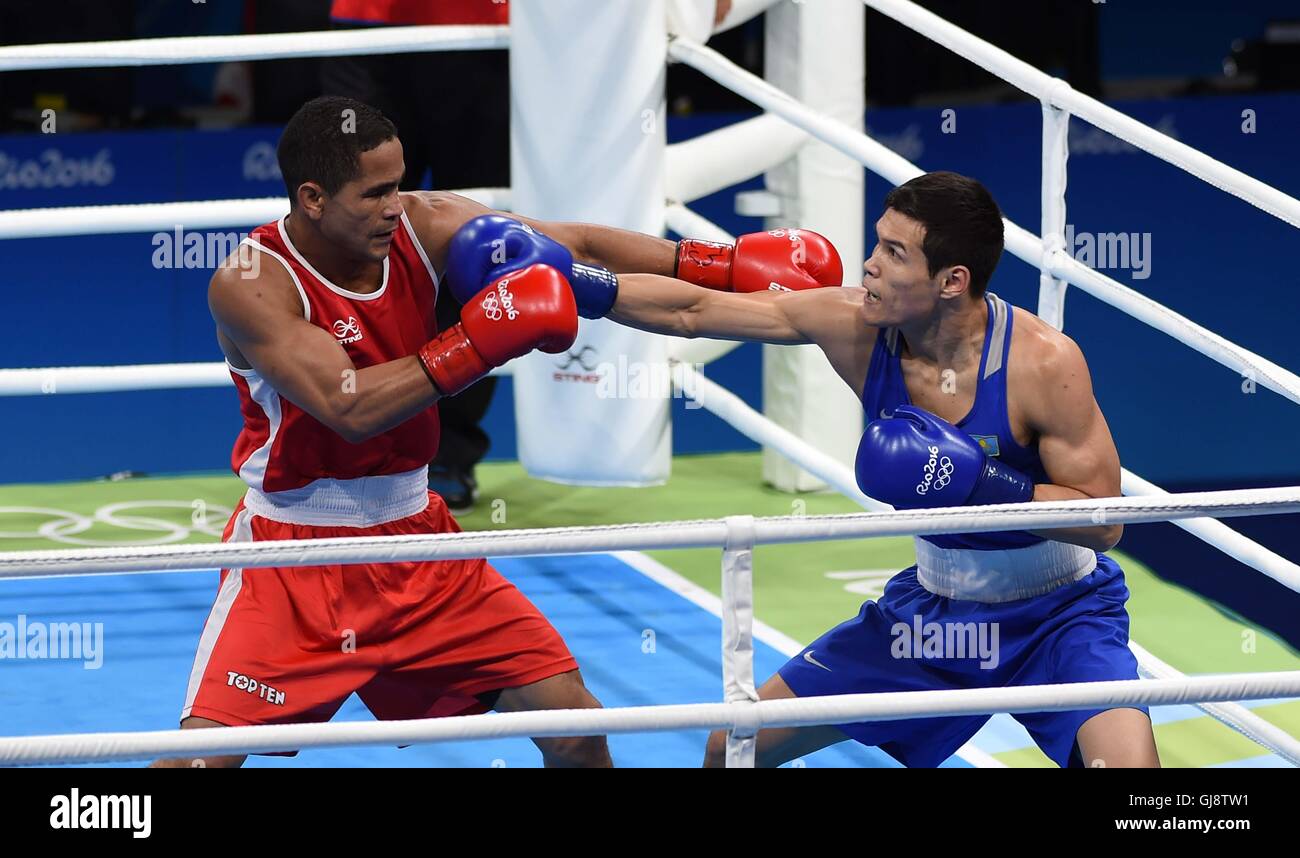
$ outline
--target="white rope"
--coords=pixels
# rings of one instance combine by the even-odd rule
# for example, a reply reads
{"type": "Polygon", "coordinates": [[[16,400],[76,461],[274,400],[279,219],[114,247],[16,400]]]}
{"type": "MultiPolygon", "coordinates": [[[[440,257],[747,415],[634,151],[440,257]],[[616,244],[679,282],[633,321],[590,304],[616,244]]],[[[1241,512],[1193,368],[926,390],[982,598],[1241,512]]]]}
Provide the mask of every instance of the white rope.
{"type": "MultiPolygon", "coordinates": [[[[1296,766],[1300,766],[1300,740],[1236,702],[1209,703],[1200,701],[1196,706],[1216,719],[1296,766]]],[[[1130,640],[1129,647],[1138,660],[1141,674],[1153,679],[1177,680],[1187,676],[1166,663],[1135,642],[1130,640]]]]}
{"type": "MultiPolygon", "coordinates": [[[[655,523],[393,536],[166,546],[129,546],[108,548],[0,553],[0,579],[237,568],[287,567],[570,554],[724,546],[728,537],[725,519],[655,523]]],[[[874,537],[1062,528],[1161,521],[1192,517],[1227,517],[1300,512],[1300,486],[1293,487],[1171,494],[1150,498],[1113,498],[834,515],[760,518],[755,521],[755,544],[796,543],[874,537]]]]}
{"type": "MultiPolygon", "coordinates": [[[[758,105],[782,117],[853,158],[896,185],[921,175],[925,171],[858,131],[813,110],[702,45],[680,37],[670,42],[670,54],[758,105]]],[[[1262,385],[1300,404],[1300,377],[1257,355],[1217,335],[1065,255],[1058,252],[1048,266],[1052,274],[1071,283],[1226,366],[1248,375],[1262,385]]],[[[1036,268],[1043,266],[1045,249],[1041,238],[1009,221],[1005,221],[1007,250],[1036,268]]]]}
{"type": "MultiPolygon", "coordinates": [[[[1082,264],[1061,250],[1055,250],[1046,258],[1047,268],[1053,276],[1063,279],[1147,325],[1166,334],[1247,378],[1295,402],[1300,404],[1300,376],[1236,344],[1132,289],[1082,264]]],[[[1020,256],[1013,248],[1013,243],[1027,254],[1035,253],[1043,245],[1036,236],[1027,240],[1020,228],[1008,223],[1006,231],[1007,248],[1020,256]]]]}
{"type": "MultiPolygon", "coordinates": [[[[102,367],[91,366],[0,369],[0,397],[58,395],[172,389],[199,389],[234,386],[229,369],[223,361],[178,364],[127,365],[102,367]]],[[[503,377],[512,375],[514,361],[493,369],[489,374],[494,377],[503,377]]]]}
{"type": "MultiPolygon", "coordinates": [[[[1236,560],[1259,571],[1291,590],[1300,592],[1300,566],[1214,519],[1199,518],[1172,521],[1172,523],[1236,560]]],[[[1125,469],[1121,473],[1122,492],[1127,496],[1142,497],[1163,496],[1169,494],[1164,489],[1125,469]]]]}
{"type": "Polygon", "coordinates": [[[0,239],[112,234],[143,232],[170,232],[178,226],[188,230],[259,224],[277,219],[288,210],[287,200],[282,197],[268,198],[94,206],[77,206],[8,210],[0,211],[0,239]]]}
{"type": "Polygon", "coordinates": [[[231,727],[190,730],[6,737],[0,740],[0,765],[80,763],[239,754],[341,746],[386,746],[513,737],[570,736],[754,727],[804,726],[1004,712],[1042,712],[1130,705],[1158,705],[1290,697],[1300,694],[1300,672],[1277,672],[1156,680],[1133,680],[1012,687],[857,694],[741,703],[686,704],[605,709],[551,710],[452,717],[417,721],[359,722],[231,727]]]}
{"type": "Polygon", "coordinates": [[[184,37],[64,43],[0,47],[0,71],[46,69],[165,65],[255,60],[505,48],[509,46],[509,28],[501,25],[392,27],[272,34],[184,37]]]}
{"type": "MultiPolygon", "coordinates": [[[[78,206],[9,210],[0,210],[0,239],[170,231],[178,227],[190,230],[261,224],[276,220],[288,211],[288,200],[283,197],[249,199],[194,201],[97,206],[78,206]]],[[[473,188],[453,191],[495,210],[510,210],[510,190],[505,188],[473,188]]]]}
{"type": "Polygon", "coordinates": [[[11,396],[93,393],[128,391],[225,387],[234,384],[228,368],[223,362],[206,363],[71,367],[25,368],[0,370],[0,397],[11,396]]]}
{"type": "Polygon", "coordinates": [[[999,48],[971,34],[908,0],[864,0],[865,4],[969,60],[1027,93],[1083,119],[1097,127],[1253,205],[1294,226],[1300,227],[1300,200],[1266,184],[1071,88],[1067,82],[1046,74],[999,48]]]}

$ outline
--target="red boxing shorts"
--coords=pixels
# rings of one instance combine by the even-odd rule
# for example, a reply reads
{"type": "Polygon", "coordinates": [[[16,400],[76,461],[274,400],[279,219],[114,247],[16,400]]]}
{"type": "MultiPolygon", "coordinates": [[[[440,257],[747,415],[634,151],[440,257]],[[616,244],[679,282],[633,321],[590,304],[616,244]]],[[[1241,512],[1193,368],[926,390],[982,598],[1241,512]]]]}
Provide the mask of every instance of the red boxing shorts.
{"type": "MultiPolygon", "coordinates": [[[[328,721],[353,691],[380,720],[413,719],[478,713],[490,708],[478,697],[503,689],[523,686],[578,668],[562,638],[537,608],[483,559],[468,560],[221,570],[220,587],[201,636],[181,718],[196,716],[230,726],[328,721]]],[[[429,492],[428,506],[419,513],[377,526],[347,527],[288,524],[253,515],[241,500],[224,532],[224,542],[460,532],[441,497],[429,492]]]]}

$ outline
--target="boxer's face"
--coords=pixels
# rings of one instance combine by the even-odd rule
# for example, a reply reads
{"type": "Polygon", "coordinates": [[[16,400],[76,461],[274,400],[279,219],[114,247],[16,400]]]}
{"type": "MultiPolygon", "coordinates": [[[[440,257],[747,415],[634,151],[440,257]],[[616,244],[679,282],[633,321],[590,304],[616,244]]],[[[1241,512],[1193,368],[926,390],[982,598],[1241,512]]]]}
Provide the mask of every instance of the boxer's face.
{"type": "Polygon", "coordinates": [[[931,277],[922,245],[926,230],[921,223],[888,208],[876,224],[877,244],[864,266],[863,286],[866,290],[863,312],[866,324],[878,327],[900,326],[924,321],[936,312],[943,283],[949,272],[948,268],[931,277]]]}
{"type": "Polygon", "coordinates": [[[381,262],[390,252],[394,232],[400,225],[400,217],[403,211],[398,192],[404,173],[403,151],[400,142],[394,138],[359,156],[360,171],[357,177],[347,183],[329,198],[322,210],[320,225],[322,232],[331,243],[350,256],[381,262]]]}

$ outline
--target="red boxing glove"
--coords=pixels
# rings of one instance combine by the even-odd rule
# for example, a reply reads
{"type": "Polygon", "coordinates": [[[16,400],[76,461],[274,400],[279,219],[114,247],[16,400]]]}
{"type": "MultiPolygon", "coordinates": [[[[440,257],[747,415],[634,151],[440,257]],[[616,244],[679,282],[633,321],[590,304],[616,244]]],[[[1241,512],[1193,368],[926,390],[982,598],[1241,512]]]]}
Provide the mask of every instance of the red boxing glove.
{"type": "Polygon", "coordinates": [[[689,239],[678,242],[675,277],[710,289],[743,293],[763,291],[791,291],[843,285],[843,266],[838,252],[824,236],[808,230],[779,229],[742,236],[732,245],[689,239]]]}
{"type": "Polygon", "coordinates": [[[548,265],[536,264],[498,280],[480,292],[462,308],[460,323],[446,330],[419,350],[418,356],[429,377],[445,397],[459,392],[487,374],[493,368],[536,349],[551,353],[559,353],[569,348],[576,338],[578,323],[577,309],[571,288],[563,275],[548,265]]]}

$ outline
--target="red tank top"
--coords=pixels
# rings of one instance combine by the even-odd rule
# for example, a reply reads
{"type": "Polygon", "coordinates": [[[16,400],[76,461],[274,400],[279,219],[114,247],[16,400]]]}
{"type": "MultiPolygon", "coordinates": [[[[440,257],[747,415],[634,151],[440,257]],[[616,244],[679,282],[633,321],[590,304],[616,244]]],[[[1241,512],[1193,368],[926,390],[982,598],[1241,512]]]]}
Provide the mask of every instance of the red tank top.
{"type": "MultiPolygon", "coordinates": [[[[297,489],[323,478],[342,480],[407,472],[426,466],[438,448],[439,424],[436,406],[429,408],[396,427],[359,444],[350,443],[277,392],[258,372],[230,367],[239,395],[244,424],[232,450],[232,469],[251,487],[267,493],[297,489]]],[[[309,322],[332,333],[358,369],[409,356],[437,334],[435,307],[438,283],[430,264],[404,212],[383,267],[381,288],[365,295],[341,289],[321,276],[290,242],[283,219],[257,228],[244,241],[261,250],[261,264],[285,266],[298,289],[309,322]]]]}
{"type": "Polygon", "coordinates": [[[508,23],[508,3],[491,0],[334,0],[331,10],[331,17],[336,20],[384,24],[411,25],[479,25],[508,23]]]}

